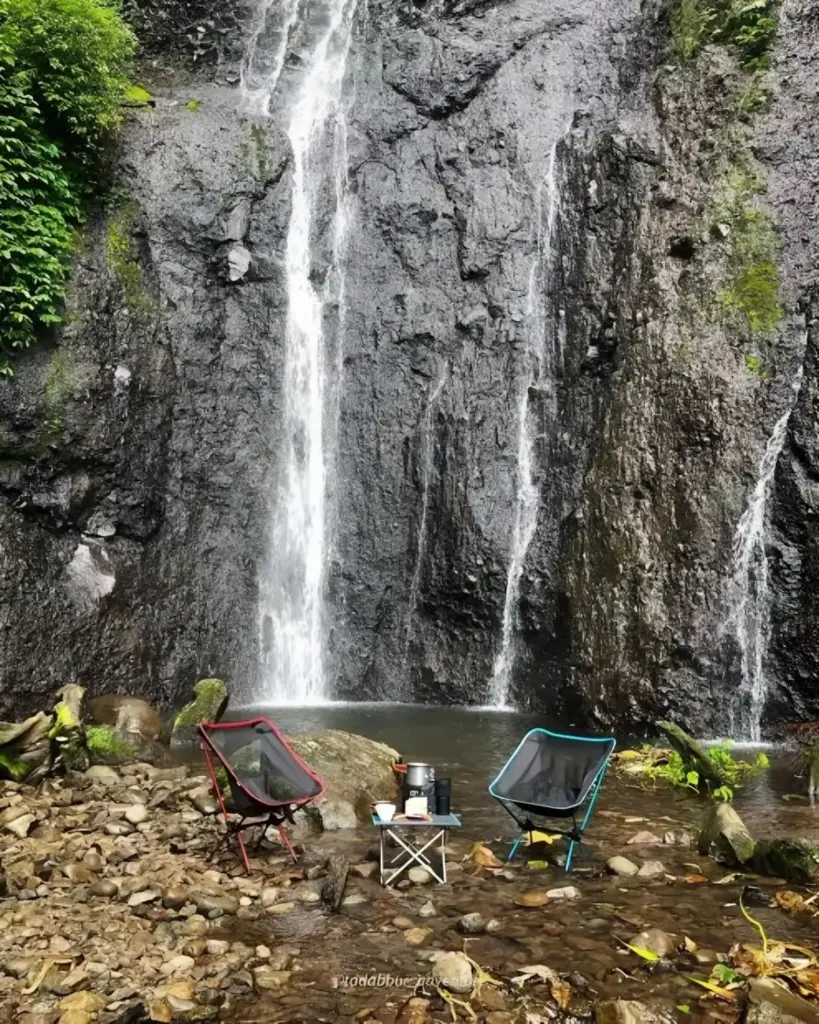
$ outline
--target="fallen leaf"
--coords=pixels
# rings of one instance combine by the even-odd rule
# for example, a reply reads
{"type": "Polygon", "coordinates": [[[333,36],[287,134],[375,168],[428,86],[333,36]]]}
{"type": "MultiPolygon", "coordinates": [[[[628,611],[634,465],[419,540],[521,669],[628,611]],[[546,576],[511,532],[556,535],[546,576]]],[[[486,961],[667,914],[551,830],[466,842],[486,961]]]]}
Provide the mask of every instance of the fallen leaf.
{"type": "Polygon", "coordinates": [[[543,906],[550,902],[545,890],[530,890],[520,894],[514,901],[516,905],[524,907],[538,907],[543,906]]]}
{"type": "Polygon", "coordinates": [[[692,953],[697,951],[698,947],[697,943],[689,937],[685,935],[684,940],[685,949],[689,952],[692,953]]]}
{"type": "Polygon", "coordinates": [[[521,985],[535,977],[549,984],[552,996],[561,1009],[566,1009],[571,1001],[572,991],[571,986],[565,981],[550,967],[538,964],[521,967],[521,974],[512,979],[513,984],[521,985]]]}
{"type": "Polygon", "coordinates": [[[526,865],[527,869],[534,870],[543,870],[547,869],[551,866],[548,861],[542,860],[529,860],[526,865]]]}
{"type": "Polygon", "coordinates": [[[536,843],[545,843],[550,845],[563,837],[558,834],[550,834],[540,831],[534,831],[526,835],[525,845],[532,845],[536,843]]]}
{"type": "Polygon", "coordinates": [[[687,1004],[677,1004],[675,1008],[680,1012],[686,1014],[690,1014],[690,1006],[687,1004]]]}
{"type": "Polygon", "coordinates": [[[688,874],[684,876],[684,882],[688,884],[706,884],[710,881],[707,877],[701,874],[688,874]]]}
{"type": "Polygon", "coordinates": [[[739,873],[735,872],[727,875],[720,879],[715,881],[714,884],[722,885],[731,883],[744,876],[739,873]]]}
{"type": "Polygon", "coordinates": [[[638,751],[631,749],[627,749],[618,752],[614,755],[617,760],[625,762],[637,760],[641,759],[643,755],[638,751]]]}
{"type": "Polygon", "coordinates": [[[775,893],[774,899],[775,904],[785,911],[792,912],[801,909],[804,905],[805,901],[801,895],[791,890],[781,890],[775,893]]]}
{"type": "Polygon", "coordinates": [[[629,950],[648,962],[659,962],[662,958],[652,950],[645,947],[624,942],[622,940],[618,940],[629,950]]]}
{"type": "Polygon", "coordinates": [[[27,995],[33,994],[39,987],[45,978],[52,966],[56,964],[69,964],[73,963],[73,958],[47,957],[44,961],[33,982],[29,987],[22,989],[22,994],[27,995]]]}
{"type": "Polygon", "coordinates": [[[469,856],[477,865],[485,867],[502,868],[502,863],[487,846],[480,842],[476,842],[471,849],[469,856]]]}
{"type": "Polygon", "coordinates": [[[733,992],[721,987],[714,983],[707,980],[697,978],[689,975],[687,979],[697,984],[722,998],[732,1001],[736,1001],[736,996],[733,992]]]}

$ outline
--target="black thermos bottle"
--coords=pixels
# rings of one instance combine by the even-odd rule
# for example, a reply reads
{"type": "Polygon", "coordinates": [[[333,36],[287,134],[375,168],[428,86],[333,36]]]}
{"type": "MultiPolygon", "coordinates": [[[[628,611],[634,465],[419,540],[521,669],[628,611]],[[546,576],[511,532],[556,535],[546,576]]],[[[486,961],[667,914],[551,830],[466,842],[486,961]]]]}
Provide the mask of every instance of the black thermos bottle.
{"type": "Polygon", "coordinates": [[[451,782],[450,778],[438,778],[435,782],[435,813],[438,815],[446,815],[450,814],[451,782]]]}

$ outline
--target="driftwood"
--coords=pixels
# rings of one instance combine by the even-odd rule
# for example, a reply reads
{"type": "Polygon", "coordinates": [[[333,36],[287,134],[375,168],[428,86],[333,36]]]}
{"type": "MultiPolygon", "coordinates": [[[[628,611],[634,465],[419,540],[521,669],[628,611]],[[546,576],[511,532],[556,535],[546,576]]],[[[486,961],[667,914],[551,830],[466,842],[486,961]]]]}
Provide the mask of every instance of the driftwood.
{"type": "Polygon", "coordinates": [[[348,858],[341,855],[333,855],[328,858],[327,865],[327,873],[325,877],[321,893],[323,901],[328,904],[331,911],[336,912],[340,907],[344,896],[349,866],[348,858]]]}

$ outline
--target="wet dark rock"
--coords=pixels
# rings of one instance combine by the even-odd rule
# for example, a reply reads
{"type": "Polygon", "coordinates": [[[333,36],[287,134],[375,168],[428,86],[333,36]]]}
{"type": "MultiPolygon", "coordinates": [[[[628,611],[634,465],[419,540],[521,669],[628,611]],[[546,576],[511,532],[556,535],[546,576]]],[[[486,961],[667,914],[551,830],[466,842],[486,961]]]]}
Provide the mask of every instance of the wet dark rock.
{"type": "Polygon", "coordinates": [[[748,1008],[745,1020],[746,1024],[816,1024],[817,1012],[813,1005],[767,979],[754,979],[750,982],[748,1008]]]}
{"type": "Polygon", "coordinates": [[[754,854],[754,841],[736,810],[730,804],[713,803],[706,813],[697,843],[698,849],[701,854],[707,855],[713,850],[718,854],[732,862],[741,864],[749,862],[754,854]]]}
{"type": "Polygon", "coordinates": [[[605,1000],[595,1004],[595,1024],[656,1024],[665,1019],[665,1015],[652,1009],[644,1003],[631,1000],[605,1000]]]}
{"type": "Polygon", "coordinates": [[[792,839],[758,840],[751,859],[751,864],[755,871],[771,876],[783,878],[791,883],[805,885],[814,883],[819,875],[819,844],[813,841],[797,838],[792,839]]]}
{"type": "Polygon", "coordinates": [[[458,922],[458,929],[465,934],[480,934],[486,930],[486,921],[480,913],[474,912],[465,915],[460,918],[458,922]]]}

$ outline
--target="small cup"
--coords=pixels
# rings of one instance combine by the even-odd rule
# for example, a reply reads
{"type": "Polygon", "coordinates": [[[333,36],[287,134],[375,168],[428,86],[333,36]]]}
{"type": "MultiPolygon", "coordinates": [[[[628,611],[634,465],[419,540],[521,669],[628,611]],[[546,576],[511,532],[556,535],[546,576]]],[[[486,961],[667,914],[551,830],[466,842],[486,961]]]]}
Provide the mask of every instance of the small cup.
{"type": "Polygon", "coordinates": [[[396,804],[385,802],[375,803],[375,812],[380,820],[386,822],[392,820],[396,810],[396,804]]]}

